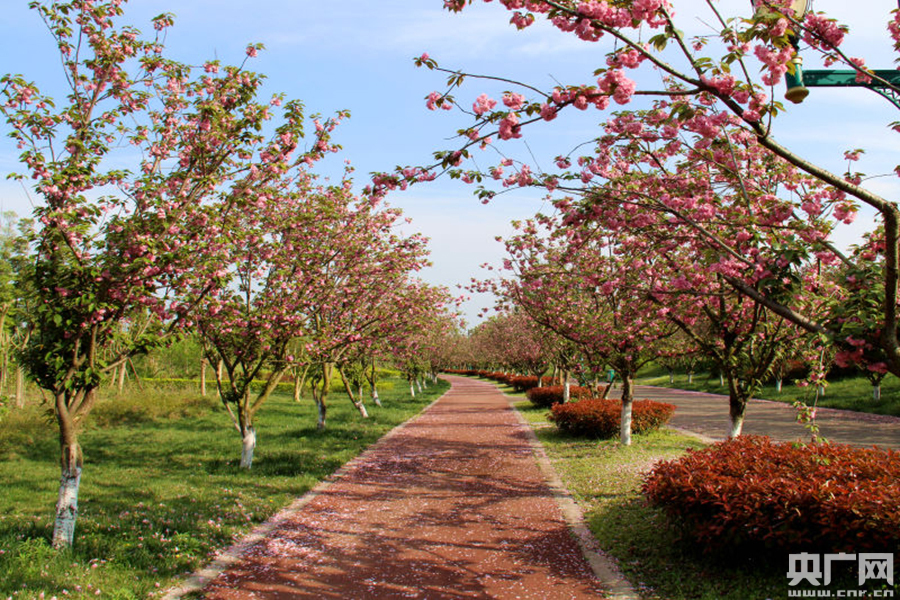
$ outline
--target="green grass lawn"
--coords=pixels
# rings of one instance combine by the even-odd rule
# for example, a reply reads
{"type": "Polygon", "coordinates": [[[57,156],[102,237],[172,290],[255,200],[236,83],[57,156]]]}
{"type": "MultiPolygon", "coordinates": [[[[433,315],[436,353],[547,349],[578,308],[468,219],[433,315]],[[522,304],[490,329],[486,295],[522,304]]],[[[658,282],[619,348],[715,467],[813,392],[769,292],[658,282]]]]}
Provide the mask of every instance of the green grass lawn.
{"type": "MultiPolygon", "coordinates": [[[[818,406],[878,414],[900,416],[900,379],[889,374],[882,382],[881,400],[875,402],[871,385],[865,377],[848,377],[829,382],[824,393],[818,400],[818,406]]],[[[696,372],[690,384],[686,374],[676,374],[674,383],[670,383],[668,374],[664,369],[657,367],[649,367],[640,372],[636,382],[640,384],[722,394],[728,394],[727,387],[721,386],[718,376],[705,372],[696,372]]],[[[792,382],[785,381],[780,393],[773,382],[765,386],[753,397],[790,403],[799,400],[811,406],[815,400],[815,389],[811,387],[801,387],[792,382]]]]}
{"type": "Polygon", "coordinates": [[[74,547],[71,551],[55,552],[49,544],[59,479],[57,432],[51,416],[37,404],[3,417],[0,439],[0,598],[47,598],[144,598],[204,564],[216,550],[227,545],[340,467],[395,426],[412,417],[449,387],[444,381],[411,400],[407,386],[399,380],[378,385],[384,408],[369,405],[370,418],[364,421],[343,394],[331,394],[327,430],[317,431],[313,400],[294,403],[289,394],[274,394],[257,416],[258,443],[252,470],[238,469],[242,442],[226,414],[212,398],[174,388],[146,392],[146,397],[101,404],[80,440],[85,456],[74,547]]]}

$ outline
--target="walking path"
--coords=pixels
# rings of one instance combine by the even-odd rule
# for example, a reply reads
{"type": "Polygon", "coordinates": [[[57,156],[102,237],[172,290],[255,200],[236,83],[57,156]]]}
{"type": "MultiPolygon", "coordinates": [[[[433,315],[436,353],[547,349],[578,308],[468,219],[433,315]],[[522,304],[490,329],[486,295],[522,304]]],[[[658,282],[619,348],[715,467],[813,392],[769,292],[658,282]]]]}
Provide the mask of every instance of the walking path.
{"type": "MultiPolygon", "coordinates": [[[[636,385],[634,394],[636,399],[646,398],[674,404],[677,408],[669,426],[685,430],[716,440],[724,439],[728,435],[729,421],[728,397],[724,395],[686,391],[659,387],[636,385]]],[[[868,447],[875,445],[884,448],[900,448],[900,417],[876,415],[836,409],[818,408],[816,417],[820,430],[819,435],[830,441],[868,447]]],[[[810,432],[802,425],[797,423],[797,410],[789,404],[765,400],[751,400],[746,409],[743,433],[767,436],[780,441],[810,440],[810,432]]],[[[615,387],[610,396],[620,393],[620,388],[615,387]]]]}
{"type": "Polygon", "coordinates": [[[565,521],[558,501],[559,492],[551,488],[534,457],[531,430],[510,407],[508,400],[493,384],[450,375],[451,390],[416,419],[392,433],[357,460],[350,463],[333,482],[308,495],[278,516],[252,541],[232,552],[232,563],[204,588],[206,599],[293,598],[328,599],[407,598],[445,599],[478,598],[593,599],[613,596],[617,590],[602,587],[565,521]]]}

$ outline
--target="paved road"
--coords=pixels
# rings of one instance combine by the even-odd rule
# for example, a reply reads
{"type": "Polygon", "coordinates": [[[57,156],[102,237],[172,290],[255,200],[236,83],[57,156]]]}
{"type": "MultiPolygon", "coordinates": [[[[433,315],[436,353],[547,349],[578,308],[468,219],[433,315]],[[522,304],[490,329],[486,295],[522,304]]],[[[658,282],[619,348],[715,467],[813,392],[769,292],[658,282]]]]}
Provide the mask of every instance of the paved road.
{"type": "MultiPolygon", "coordinates": [[[[635,389],[635,399],[647,398],[672,403],[677,407],[671,426],[691,431],[718,440],[727,437],[729,424],[728,397],[722,395],[637,385],[635,389]]],[[[821,436],[830,441],[869,447],[875,445],[884,448],[900,448],[900,418],[824,408],[818,408],[817,417],[821,436]]],[[[767,435],[781,441],[810,440],[809,430],[796,422],[797,411],[790,405],[766,400],[752,400],[747,407],[743,432],[747,434],[767,435]]],[[[618,394],[621,390],[614,388],[611,396],[618,394]]]]}
{"type": "Polygon", "coordinates": [[[605,597],[603,588],[570,533],[553,492],[539,468],[530,441],[530,431],[510,406],[507,398],[491,383],[448,375],[452,388],[436,404],[352,463],[336,481],[278,518],[262,539],[240,551],[240,559],[204,588],[205,597],[214,599],[291,598],[329,599],[402,598],[452,599],[475,598],[597,599],[605,597]]]}

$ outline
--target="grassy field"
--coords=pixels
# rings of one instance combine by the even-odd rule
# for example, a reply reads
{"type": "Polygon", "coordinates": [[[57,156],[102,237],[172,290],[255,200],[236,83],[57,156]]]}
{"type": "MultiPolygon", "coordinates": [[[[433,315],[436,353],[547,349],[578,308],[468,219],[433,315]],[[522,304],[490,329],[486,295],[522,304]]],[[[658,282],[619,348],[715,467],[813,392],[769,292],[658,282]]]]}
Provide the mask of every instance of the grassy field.
{"type": "Polygon", "coordinates": [[[0,437],[0,598],[144,598],[205,563],[209,556],[311,488],[395,426],[410,418],[447,389],[444,381],[410,400],[407,386],[398,380],[395,387],[390,380],[379,386],[384,407],[369,406],[370,418],[364,421],[343,394],[334,393],[331,397],[327,431],[316,430],[315,407],[310,399],[295,404],[288,394],[275,394],[257,415],[258,446],[251,472],[239,469],[241,441],[225,413],[211,395],[205,398],[174,385],[166,389],[137,393],[98,405],[81,439],[85,459],[75,543],[72,551],[56,552],[48,545],[59,480],[57,434],[50,415],[37,403],[4,416],[0,437]]]}
{"type": "MultiPolygon", "coordinates": [[[[824,393],[818,400],[818,406],[887,415],[900,416],[900,378],[889,375],[882,382],[881,400],[874,401],[871,383],[864,377],[848,377],[829,382],[824,393]]],[[[639,384],[723,394],[728,394],[727,387],[721,386],[718,375],[702,372],[696,372],[690,384],[686,374],[676,374],[674,383],[670,383],[668,373],[662,368],[652,366],[641,371],[635,382],[639,384]]],[[[815,389],[811,387],[801,387],[792,382],[786,381],[779,393],[774,383],[764,386],[754,397],[791,403],[798,399],[811,406],[815,400],[815,389]]]]}

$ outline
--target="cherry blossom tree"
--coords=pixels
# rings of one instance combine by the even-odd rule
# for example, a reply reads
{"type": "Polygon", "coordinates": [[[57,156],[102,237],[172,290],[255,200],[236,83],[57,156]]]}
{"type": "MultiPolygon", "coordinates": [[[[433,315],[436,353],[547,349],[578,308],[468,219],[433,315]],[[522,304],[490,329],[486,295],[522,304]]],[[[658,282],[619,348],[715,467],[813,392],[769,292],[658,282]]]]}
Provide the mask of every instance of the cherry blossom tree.
{"type": "Polygon", "coordinates": [[[211,249],[206,261],[220,266],[217,291],[201,298],[194,320],[203,340],[206,358],[211,363],[221,361],[226,377],[217,376],[220,397],[242,439],[241,468],[251,468],[257,437],[253,421],[255,415],[289,369],[303,360],[293,342],[308,334],[307,296],[322,264],[340,250],[334,246],[343,225],[341,214],[352,209],[346,203],[353,198],[342,189],[316,187],[314,179],[304,168],[265,187],[255,187],[212,217],[208,228],[225,234],[211,249]],[[257,379],[265,379],[262,388],[254,397],[252,386],[257,379]]]}
{"type": "MultiPolygon", "coordinates": [[[[326,425],[327,399],[335,368],[353,355],[354,348],[370,346],[387,335],[385,329],[390,323],[398,321],[403,313],[414,309],[418,298],[408,290],[417,286],[410,277],[427,264],[426,240],[419,234],[404,237],[393,231],[401,216],[399,209],[380,207],[378,200],[361,198],[336,213],[339,222],[327,238],[317,240],[314,250],[319,256],[307,274],[302,313],[305,317],[307,331],[303,338],[305,355],[311,366],[312,390],[319,414],[317,426],[322,429],[326,425]]],[[[366,410],[360,397],[354,403],[362,415],[366,417],[366,410]]]]}
{"type": "MultiPolygon", "coordinates": [[[[137,29],[116,23],[123,12],[121,1],[72,0],[68,2],[33,2],[31,6],[44,21],[60,53],[67,96],[57,102],[40,92],[37,85],[16,74],[0,77],[0,107],[20,151],[24,172],[42,201],[35,210],[33,287],[38,299],[30,316],[33,332],[21,358],[33,380],[50,394],[60,432],[61,480],[52,545],[72,545],[83,459],[77,432],[94,404],[104,374],[176,333],[188,320],[193,309],[216,285],[216,266],[194,264],[198,249],[215,243],[208,228],[211,207],[234,200],[241,192],[281,176],[304,131],[301,106],[295,102],[282,103],[283,121],[268,138],[266,126],[284,99],[257,100],[261,76],[214,60],[196,68],[166,58],[161,34],[174,22],[170,14],[161,15],[152,21],[156,37],[143,38],[137,29]],[[245,187],[232,190],[238,180],[245,187]]],[[[329,148],[327,132],[323,130],[300,160],[313,161],[329,148]]],[[[246,54],[255,56],[258,46],[249,46],[246,54]]]]}
{"type": "Polygon", "coordinates": [[[406,304],[407,310],[401,313],[388,337],[389,358],[409,383],[411,396],[415,397],[416,388],[422,389],[422,381],[427,377],[435,380],[438,372],[449,365],[451,350],[448,346],[449,338],[458,332],[460,319],[454,308],[458,305],[459,299],[452,298],[448,290],[442,287],[417,282],[405,290],[407,299],[406,304]]]}
{"type": "MultiPolygon", "coordinates": [[[[773,204],[789,201],[792,209],[808,211],[833,222],[849,220],[860,203],[870,206],[880,215],[878,229],[867,237],[860,253],[848,257],[827,244],[827,238],[801,239],[792,248],[769,247],[769,254],[827,254],[847,267],[845,278],[835,282],[844,291],[838,296],[851,297],[861,280],[882,294],[864,306],[835,303],[831,312],[808,314],[776,290],[771,294],[733,276],[727,283],[783,318],[812,333],[825,335],[838,345],[843,358],[900,375],[900,347],[897,336],[898,264],[900,260],[900,218],[896,204],[863,186],[863,174],[856,172],[834,173],[796,153],[777,139],[778,115],[784,107],[769,95],[769,89],[797,68],[797,43],[806,44],[805,52],[819,55],[827,65],[840,64],[856,71],[859,81],[876,81],[892,94],[900,91],[868,68],[862,59],[846,55],[840,48],[849,30],[820,11],[796,16],[787,0],[759,0],[754,14],[727,19],[712,0],[706,2],[706,21],[718,30],[717,34],[688,40],[681,31],[675,11],[679,3],[659,0],[601,2],[565,0],[505,0],[501,3],[512,12],[511,22],[522,30],[545,17],[553,26],[588,43],[615,42],[593,81],[562,83],[550,90],[493,76],[483,76],[441,67],[427,54],[415,59],[418,65],[448,74],[447,90],[428,95],[429,108],[459,108],[473,117],[472,124],[461,131],[463,141],[454,149],[437,153],[438,162],[428,167],[406,167],[375,177],[375,188],[386,189],[432,179],[442,171],[468,182],[496,182],[497,187],[541,185],[553,192],[565,183],[581,180],[588,196],[611,180],[601,142],[593,155],[571,159],[563,152],[554,171],[541,171],[536,165],[506,157],[491,169],[465,169],[463,164],[478,148],[495,147],[502,153],[510,141],[522,138],[533,123],[554,121],[561,113],[629,104],[642,96],[660,98],[655,110],[635,115],[627,125],[633,132],[649,125],[674,142],[685,130],[694,134],[690,147],[698,152],[732,145],[724,130],[740,129],[744,137],[818,183],[812,194],[798,193],[789,199],[775,198],[773,204]],[[453,95],[472,77],[502,82],[513,87],[495,99],[483,93],[472,102],[459,100],[453,95]],[[655,71],[659,86],[638,88],[635,75],[655,71]]],[[[900,50],[900,12],[893,11],[888,28],[900,50]]],[[[443,3],[451,11],[461,11],[474,0],[450,0],[443,3]]],[[[739,222],[752,237],[758,222],[752,216],[739,222]]],[[[488,201],[497,191],[485,186],[477,192],[488,201]]],[[[845,155],[852,163],[860,154],[853,149],[845,155]]],[[[672,198],[691,197],[681,191],[672,198]]]]}
{"type": "Polygon", "coordinates": [[[549,356],[544,341],[545,335],[541,328],[523,311],[514,310],[501,313],[492,317],[477,327],[474,336],[478,342],[491,357],[491,362],[499,368],[522,374],[541,376],[549,365],[549,356]]]}
{"type": "Polygon", "coordinates": [[[562,227],[559,218],[538,215],[535,219],[518,224],[521,232],[505,241],[508,255],[503,267],[514,277],[486,282],[486,288],[525,311],[538,323],[573,342],[588,365],[599,371],[606,363],[614,369],[622,382],[622,409],[620,439],[625,446],[631,443],[631,415],[633,400],[633,379],[639,368],[656,356],[655,346],[673,334],[675,329],[666,320],[654,318],[654,305],[637,282],[654,284],[653,277],[646,280],[633,264],[625,260],[628,256],[613,238],[585,233],[583,229],[562,227]]]}

